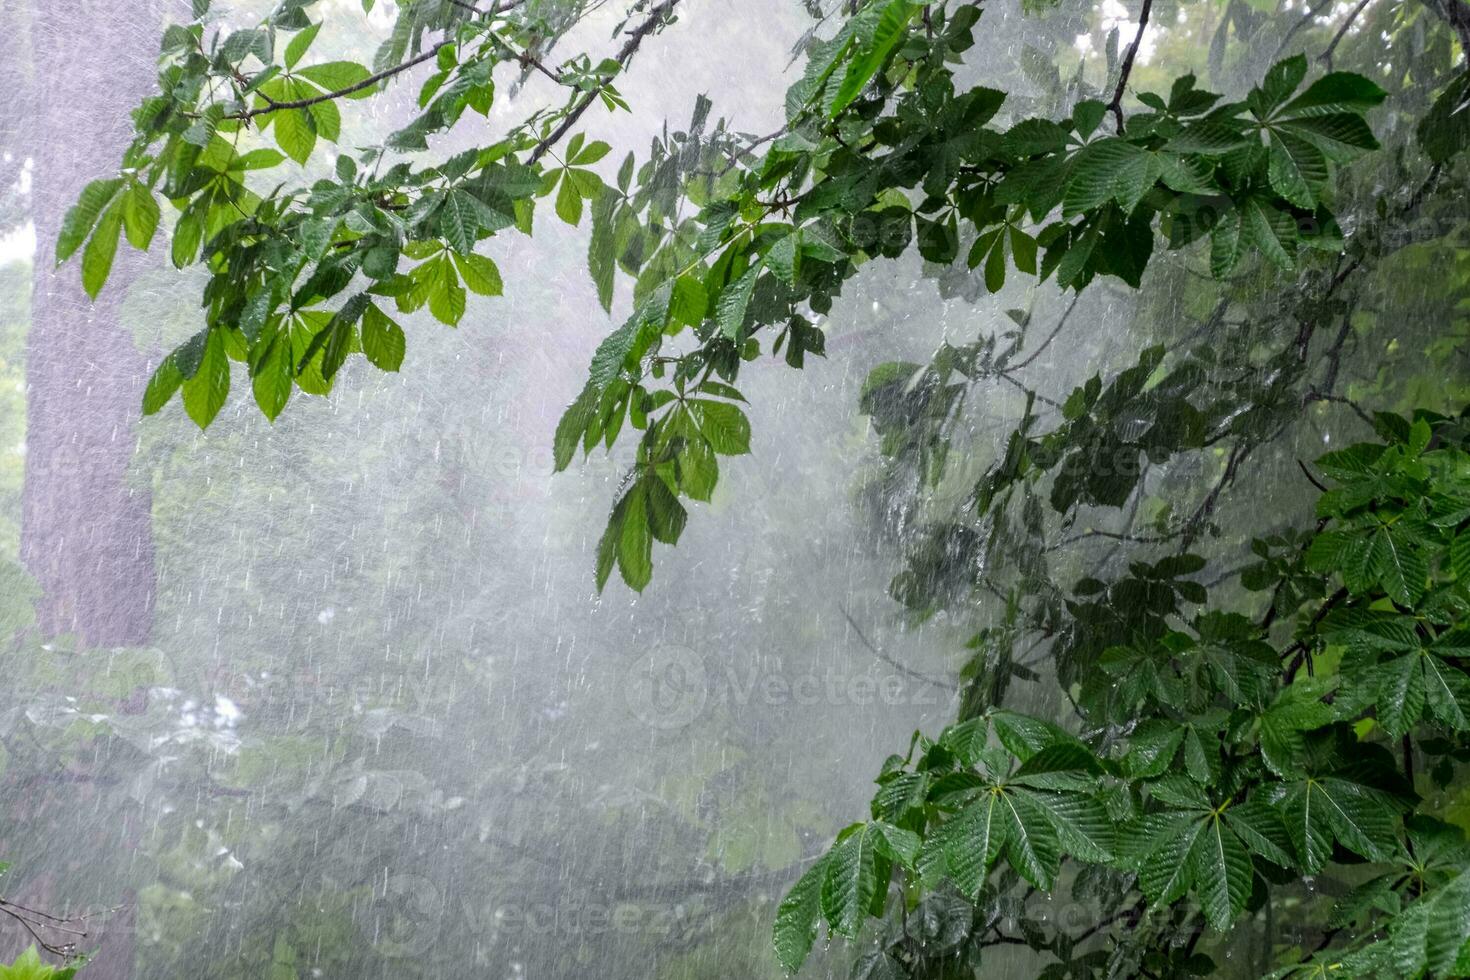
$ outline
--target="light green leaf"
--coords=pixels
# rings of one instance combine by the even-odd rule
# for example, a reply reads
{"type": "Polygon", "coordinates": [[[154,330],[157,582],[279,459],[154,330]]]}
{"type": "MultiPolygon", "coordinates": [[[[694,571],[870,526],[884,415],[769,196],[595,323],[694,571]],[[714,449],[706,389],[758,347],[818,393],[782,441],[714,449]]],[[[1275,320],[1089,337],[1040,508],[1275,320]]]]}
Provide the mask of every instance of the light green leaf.
{"type": "MultiPolygon", "coordinates": [[[[315,83],[330,92],[336,92],[359,84],[370,77],[370,72],[362,65],[348,61],[334,61],[301,68],[296,74],[315,83]]],[[[347,94],[348,98],[359,99],[371,96],[377,86],[369,86],[347,94]]]]}
{"type": "Polygon", "coordinates": [[[317,36],[321,28],[321,22],[317,22],[302,30],[293,37],[287,46],[284,56],[285,66],[289,69],[294,67],[309,48],[317,36]]]}
{"type": "Polygon", "coordinates": [[[469,290],[479,295],[488,296],[500,296],[503,292],[503,282],[497,265],[489,257],[474,253],[463,254],[455,253],[454,260],[460,274],[469,290]]]}
{"type": "Polygon", "coordinates": [[[583,203],[582,198],[574,182],[570,179],[563,179],[560,183],[560,187],[555,200],[555,212],[565,223],[576,226],[580,222],[583,210],[583,203]]]}
{"type": "Polygon", "coordinates": [[[125,183],[122,178],[110,178],[92,181],[84,188],[77,203],[68,210],[63,220],[56,246],[56,260],[58,264],[73,255],[91,232],[103,210],[109,205],[125,183]]]}
{"type": "Polygon", "coordinates": [[[84,289],[89,297],[95,300],[107,279],[114,260],[123,222],[123,210],[120,202],[115,201],[103,214],[84,250],[82,262],[82,281],[84,289]]]}
{"type": "Polygon", "coordinates": [[[317,138],[316,123],[312,115],[305,109],[290,109],[277,111],[271,114],[273,120],[272,127],[276,141],[282,151],[299,164],[304,164],[311,154],[317,138]]]}
{"type": "Polygon", "coordinates": [[[220,330],[211,329],[208,333],[199,365],[191,377],[184,381],[182,385],[184,407],[191,419],[203,430],[208,427],[225,403],[230,386],[230,364],[226,353],[224,339],[220,330]]]}
{"type": "Polygon", "coordinates": [[[748,419],[738,406],[727,402],[720,402],[707,399],[692,399],[689,404],[701,431],[714,450],[721,455],[739,455],[750,452],[750,425],[748,419]]]}
{"type": "Polygon", "coordinates": [[[739,336],[761,266],[755,263],[739,279],[727,285],[720,294],[716,304],[716,320],[722,335],[731,340],[739,336]]]}
{"type": "Polygon", "coordinates": [[[406,351],[406,337],[401,327],[375,305],[369,304],[363,311],[361,326],[361,341],[364,354],[373,365],[384,371],[397,372],[400,368],[406,351]]]}

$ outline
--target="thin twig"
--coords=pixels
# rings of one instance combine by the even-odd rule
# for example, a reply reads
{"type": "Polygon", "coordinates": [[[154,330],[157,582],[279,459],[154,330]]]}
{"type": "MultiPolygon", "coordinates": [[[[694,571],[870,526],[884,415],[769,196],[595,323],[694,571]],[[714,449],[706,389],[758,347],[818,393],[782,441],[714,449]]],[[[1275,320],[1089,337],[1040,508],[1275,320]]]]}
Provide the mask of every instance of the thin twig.
{"type": "MultiPolygon", "coordinates": [[[[571,129],[602,91],[603,83],[587,91],[553,130],[535,146],[527,162],[534,164],[571,129]]],[[[620,68],[624,68],[641,45],[644,38],[660,25],[677,4],[679,0],[663,0],[638,27],[633,30],[615,60],[620,68]]]]}
{"type": "Polygon", "coordinates": [[[1302,460],[1298,459],[1297,464],[1308,481],[1321,492],[1326,493],[1330,490],[1328,487],[1319,481],[1302,460]]]}
{"type": "Polygon", "coordinates": [[[1081,293],[1079,291],[1074,297],[1071,303],[1060,318],[1052,331],[1035,351],[1018,363],[1009,366],[1008,370],[1018,370],[1024,368],[1036,360],[1058,336],[1064,327],[1068,319],[1079,302],[1081,293]]]}
{"type": "Polygon", "coordinates": [[[1337,0],[1321,0],[1317,4],[1309,9],[1283,36],[1272,58],[1273,63],[1278,60],[1292,38],[1318,16],[1326,8],[1337,0]]]}
{"type": "Polygon", "coordinates": [[[957,690],[956,685],[926,675],[907,666],[893,658],[883,653],[868,639],[854,619],[845,607],[839,604],[839,609],[864,646],[877,657],[892,666],[911,679],[943,689],[953,691],[957,690]]]}
{"type": "Polygon", "coordinates": [[[1135,58],[1149,20],[1153,0],[1143,0],[1137,32],[1126,52],[1121,66],[1119,76],[1113,96],[1107,108],[1112,112],[1115,118],[1117,131],[1121,133],[1125,127],[1121,104],[1125,89],[1134,64],[1135,58]]]}
{"type": "Polygon", "coordinates": [[[233,114],[230,118],[247,120],[281,110],[305,108],[349,95],[367,88],[436,57],[441,49],[452,44],[452,40],[446,39],[405,62],[373,74],[358,82],[343,88],[312,97],[282,102],[267,101],[267,105],[233,114]]]}
{"type": "Polygon", "coordinates": [[[1350,12],[1338,29],[1328,46],[1318,58],[1330,69],[1332,65],[1333,54],[1351,26],[1366,7],[1372,0],[1360,0],[1356,7],[1350,12]]]}

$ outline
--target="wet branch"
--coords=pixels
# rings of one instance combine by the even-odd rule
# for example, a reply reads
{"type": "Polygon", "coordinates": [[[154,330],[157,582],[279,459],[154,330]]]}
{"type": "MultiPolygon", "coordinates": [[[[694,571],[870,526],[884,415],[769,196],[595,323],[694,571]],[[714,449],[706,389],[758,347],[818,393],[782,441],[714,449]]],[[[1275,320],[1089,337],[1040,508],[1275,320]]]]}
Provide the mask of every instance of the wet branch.
{"type": "Polygon", "coordinates": [[[1348,14],[1328,45],[1319,58],[1330,70],[1332,66],[1332,60],[1336,49],[1352,25],[1372,0],[1360,0],[1356,7],[1348,14]]]}
{"type": "Polygon", "coordinates": [[[948,682],[933,678],[913,669],[880,651],[866,636],[846,608],[839,605],[842,614],[865,647],[877,657],[892,666],[903,674],[911,679],[943,689],[953,691],[957,690],[957,686],[948,682]]]}
{"type": "Polygon", "coordinates": [[[1121,107],[1121,103],[1135,60],[1137,52],[1149,21],[1152,0],[1144,0],[1140,13],[1138,28],[1134,38],[1126,52],[1120,69],[1118,81],[1112,98],[1107,107],[1115,117],[1117,131],[1121,133],[1124,128],[1124,119],[1121,107]]]}
{"type": "Polygon", "coordinates": [[[341,98],[371,87],[376,84],[432,59],[436,58],[440,50],[454,43],[452,39],[445,39],[424,52],[400,64],[377,72],[354,84],[313,97],[281,102],[267,100],[267,105],[234,114],[228,118],[248,120],[282,110],[307,108],[311,106],[341,98]]]}
{"type": "MultiPolygon", "coordinates": [[[[534,164],[571,129],[599,95],[606,81],[590,89],[574,102],[571,109],[557,126],[535,146],[527,162],[534,164]]],[[[664,0],[653,9],[645,20],[629,34],[628,38],[615,60],[621,69],[626,66],[641,45],[644,38],[660,26],[677,4],[679,0],[664,0]]]]}

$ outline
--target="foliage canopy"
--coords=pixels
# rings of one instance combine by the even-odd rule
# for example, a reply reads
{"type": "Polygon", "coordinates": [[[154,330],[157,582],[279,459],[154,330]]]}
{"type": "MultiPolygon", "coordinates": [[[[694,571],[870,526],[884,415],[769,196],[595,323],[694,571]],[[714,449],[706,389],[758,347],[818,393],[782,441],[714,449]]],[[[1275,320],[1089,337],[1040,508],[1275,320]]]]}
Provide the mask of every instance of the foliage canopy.
{"type": "MultiPolygon", "coordinates": [[[[1442,787],[1469,757],[1470,435],[1465,416],[1373,414],[1377,440],[1324,455],[1316,524],[1259,537],[1240,583],[1265,601],[1252,610],[1216,601],[1195,546],[1242,462],[1313,401],[1334,399],[1351,279],[1395,247],[1394,233],[1429,200],[1456,192],[1450,174],[1470,139],[1470,74],[1450,79],[1416,130],[1421,178],[1346,234],[1335,216],[1340,168],[1380,146],[1367,118],[1387,93],[1359,73],[1314,72],[1303,54],[1275,61],[1241,100],[1226,100],[1185,74],[1125,113],[1123,100],[1150,6],[1120,61],[1113,97],[1077,99],[1060,118],[1009,112],[1009,94],[956,79],[981,18],[980,3],[856,2],[829,37],[812,37],[780,131],[756,140],[730,131],[701,97],[689,125],[603,175],[612,147],[573,130],[590,106],[628,110],[616,82],[640,47],[676,14],[679,0],[635,3],[616,55],[546,66],[538,54],[576,18],[542,3],[405,2],[374,65],[312,59],[314,0],[286,0],[261,24],[211,32],[208,0],[194,0],[194,20],[164,33],[160,90],[134,113],[137,135],[116,174],[90,183],[61,229],[57,260],[80,253],[83,286],[95,297],[106,283],[120,239],[149,248],[171,203],[173,263],[205,267],[204,328],[165,358],[147,387],[143,411],[156,413],[176,395],[201,428],[226,404],[233,361],[245,363],[259,409],[274,420],[297,391],[325,395],[352,354],[390,372],[403,365],[407,334],[393,316],[423,310],[452,327],[465,317],[467,292],[493,297],[514,286],[477,247],[500,233],[532,234],[540,202],[570,226],[590,218],[589,270],[605,309],[628,279],[634,312],[602,342],[554,437],[556,468],[629,431],[636,455],[597,551],[597,587],[613,572],[639,591],[652,580],[654,542],[676,544],[688,523],[685,500],[709,501],[719,480],[719,459],[751,451],[740,374],[768,348],[795,369],[825,350],[819,320],[866,261],[916,252],[929,264],[963,264],[992,293],[1020,274],[1078,291],[1107,276],[1137,288],[1160,247],[1202,250],[1221,289],[1246,273],[1291,276],[1301,284],[1273,315],[1289,338],[1263,354],[1200,346],[1147,347],[1127,370],[1077,386],[1046,430],[1034,390],[1000,457],[975,483],[957,519],[928,528],[892,585],[895,598],[923,614],[993,585],[984,556],[1012,567],[1005,628],[976,635],[958,722],[883,764],[869,821],[849,826],[796,884],[776,915],[775,952],[789,971],[801,968],[820,926],[853,938],[876,916],[884,938],[856,964],[856,977],[968,976],[987,947],[1022,944],[1050,955],[1043,976],[1201,975],[1218,969],[1198,943],[1334,864],[1364,873],[1334,907],[1323,943],[1275,975],[1459,975],[1470,972],[1470,880],[1463,832],[1425,811],[1414,760],[1442,787]],[[1049,527],[1070,527],[1081,508],[1126,508],[1149,466],[1228,445],[1217,482],[1189,515],[1163,520],[1155,538],[1169,553],[1061,589],[1040,561],[1049,527]],[[545,74],[568,91],[561,108],[533,114],[496,140],[423,167],[402,160],[496,103],[495,68],[545,74]],[[300,170],[344,134],[339,100],[370,98],[417,65],[427,65],[413,122],[307,184],[300,170]],[[1013,654],[1023,631],[1050,638],[1059,681],[1079,721],[1070,729],[1002,707],[1008,685],[1037,676],[1013,654]],[[1094,925],[1071,932],[1024,915],[1024,897],[1062,887],[1101,908],[1094,925]]],[[[937,486],[953,456],[955,407],[978,379],[1015,381],[1029,318],[1016,315],[1017,331],[873,370],[861,398],[890,460],[937,486]]]]}

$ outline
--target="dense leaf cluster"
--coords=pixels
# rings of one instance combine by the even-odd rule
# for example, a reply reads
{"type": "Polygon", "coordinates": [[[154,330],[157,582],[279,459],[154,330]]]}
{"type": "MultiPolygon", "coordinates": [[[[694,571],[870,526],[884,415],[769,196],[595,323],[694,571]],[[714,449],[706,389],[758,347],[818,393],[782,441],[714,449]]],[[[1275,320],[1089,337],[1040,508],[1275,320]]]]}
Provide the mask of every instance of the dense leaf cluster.
{"type": "Polygon", "coordinates": [[[1449,780],[1450,758],[1464,757],[1470,725],[1470,591],[1470,418],[1382,416],[1382,443],[1354,445],[1317,461],[1334,486],[1318,499],[1316,528],[1253,545],[1261,556],[1289,543],[1290,556],[1254,566],[1251,585],[1273,595],[1263,620],[1213,606],[1205,587],[1192,578],[1206,563],[1188,552],[1133,567],[1112,584],[1086,579],[1073,588],[1074,616],[1102,593],[1111,607],[1133,608],[1130,637],[1103,649],[1079,671],[1080,736],[1040,719],[992,707],[929,738],[916,734],[908,752],[883,764],[869,822],[852,825],[794,887],[777,914],[776,948],[788,970],[800,967],[822,921],[835,933],[854,937],[867,918],[902,909],[862,976],[947,976],[945,969],[976,968],[986,947],[1017,939],[1059,960],[1044,976],[1133,975],[1139,954],[1151,975],[1193,975],[1213,969],[1194,950],[1200,928],[1225,930],[1277,888],[1343,864],[1372,872],[1338,902],[1333,921],[1356,940],[1326,949],[1279,976],[1462,975],[1470,968],[1470,924],[1466,918],[1470,850],[1460,830],[1417,811],[1420,800],[1395,754],[1411,767],[1416,743],[1440,759],[1438,779],[1449,780]],[[1075,898],[1104,895],[1096,926],[1078,935],[1043,926],[1015,911],[1018,882],[1047,893],[1066,885],[1075,898]],[[1146,944],[1084,942],[1112,925],[1134,933],[1179,912],[1197,938],[1172,953],[1146,944]],[[909,930],[913,918],[958,914],[966,921],[943,938],[909,930]],[[889,891],[895,876],[906,886],[896,899],[889,891]]]}
{"type": "MultiPolygon", "coordinates": [[[[1470,467],[1464,418],[1377,416],[1380,441],[1325,456],[1317,524],[1259,539],[1241,584],[1267,596],[1264,615],[1222,606],[1191,547],[1242,459],[1316,397],[1331,398],[1348,321],[1340,291],[1467,145],[1465,76],[1449,84],[1418,126],[1418,145],[1435,166],[1421,190],[1345,235],[1335,217],[1335,169],[1379,145],[1365,118],[1386,94],[1360,75],[1332,71],[1310,80],[1304,56],[1277,61],[1241,101],[1226,101],[1185,75],[1125,116],[1119,100],[1076,99],[1061,118],[1027,115],[1006,92],[956,83],[981,15],[979,3],[866,0],[829,37],[811,40],[780,131],[758,140],[729,132],[700,98],[688,128],[656,138],[643,164],[629,153],[613,177],[598,172],[612,147],[572,131],[588,107],[628,108],[613,83],[644,38],[667,23],[679,0],[639,1],[617,56],[544,65],[539,52],[566,24],[532,3],[406,2],[373,66],[308,58],[320,30],[309,0],[286,0],[259,26],[211,34],[208,2],[195,2],[196,19],[165,33],[160,92],[135,114],[138,136],[117,174],[90,184],[62,230],[58,259],[80,252],[84,286],[96,296],[122,238],[148,248],[171,203],[174,264],[205,266],[205,328],[163,361],[145,393],[144,411],[157,411],[177,393],[201,427],[218,415],[241,361],[263,413],[275,419],[295,390],[324,395],[353,353],[390,372],[403,364],[408,337],[394,316],[422,310],[451,327],[466,317],[468,293],[496,296],[509,286],[479,245],[499,232],[531,234],[539,201],[572,226],[590,216],[589,270],[605,309],[618,297],[618,270],[631,281],[632,315],[601,344],[555,438],[556,468],[629,432],[636,452],[596,554],[599,589],[616,569],[635,590],[652,580],[653,542],[676,543],[687,524],[686,500],[709,501],[724,457],[751,451],[739,372],[764,346],[797,369],[826,350],[821,318],[866,261],[912,252],[998,292],[1015,271],[1077,291],[1103,276],[1137,287],[1160,245],[1204,253],[1217,284],[1263,267],[1301,276],[1302,290],[1281,306],[1293,340],[1261,365],[1229,350],[1147,348],[1126,371],[1079,385],[1044,431],[1036,394],[957,520],[929,529],[892,589],[913,610],[932,611],[983,586],[979,556],[1003,555],[1020,573],[1004,622],[975,636],[958,724],[885,763],[869,822],[849,827],[792,890],[777,916],[776,950],[787,969],[798,969],[824,920],[833,933],[855,937],[869,917],[885,919],[883,940],[856,968],[866,977],[970,975],[987,947],[1022,944],[1050,955],[1046,976],[1195,975],[1214,969],[1199,940],[1332,865],[1360,877],[1319,949],[1285,974],[1451,975],[1468,969],[1464,836],[1423,812],[1412,767],[1421,758],[1441,785],[1467,757],[1470,467]],[[1080,508],[1136,505],[1146,467],[1226,444],[1225,474],[1192,514],[1160,522],[1154,543],[1179,542],[1173,553],[1060,589],[1043,564],[1043,501],[1069,528],[1080,508]],[[490,114],[498,65],[544,74],[569,91],[563,108],[533,115],[496,141],[422,168],[395,155],[426,150],[471,111],[490,114]],[[367,97],[422,64],[417,118],[373,148],[326,165],[316,155],[344,132],[338,100],[367,97]],[[1038,675],[1011,654],[1021,620],[1050,640],[1059,680],[1081,719],[1080,734],[1000,707],[1009,683],[1038,675]],[[1064,888],[1101,908],[1092,926],[1070,931],[1030,918],[1024,898],[1064,888]],[[1318,384],[1304,393],[1313,336],[1333,317],[1345,320],[1318,384]],[[258,175],[287,175],[267,194],[258,175]]],[[[977,380],[1015,380],[1030,315],[1014,310],[1015,331],[873,371],[861,396],[887,456],[938,485],[953,451],[949,425],[977,380]]]]}

